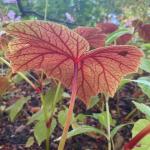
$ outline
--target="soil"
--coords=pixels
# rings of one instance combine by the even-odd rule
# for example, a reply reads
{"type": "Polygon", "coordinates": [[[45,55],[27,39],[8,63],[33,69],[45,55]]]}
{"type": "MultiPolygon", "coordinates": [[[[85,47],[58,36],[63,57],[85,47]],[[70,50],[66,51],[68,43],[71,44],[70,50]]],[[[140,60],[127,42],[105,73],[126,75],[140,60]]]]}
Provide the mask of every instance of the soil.
{"type": "MultiPolygon", "coordinates": [[[[30,95],[32,97],[25,106],[19,115],[14,122],[11,122],[6,111],[0,112],[0,150],[44,150],[45,146],[44,142],[40,147],[36,142],[29,148],[25,148],[25,145],[29,137],[33,135],[33,124],[29,125],[26,125],[28,118],[32,115],[31,108],[34,107],[39,107],[40,105],[39,95],[26,83],[22,81],[21,83],[17,85],[14,91],[9,93],[9,94],[0,100],[0,106],[9,106],[16,101],[17,98],[21,95],[26,96],[30,95]]],[[[142,117],[140,113],[133,113],[130,117],[129,113],[134,109],[134,107],[131,101],[141,94],[141,92],[137,85],[132,83],[129,83],[122,89],[116,93],[115,98],[110,98],[109,102],[110,110],[112,116],[116,121],[118,125],[124,123],[137,120],[137,119],[142,117]]],[[[83,134],[74,137],[68,140],[66,144],[65,150],[107,150],[107,141],[101,136],[91,136],[83,134]]],[[[131,137],[131,133],[132,125],[128,125],[121,129],[115,137],[115,150],[121,150],[123,146],[131,137]]],[[[99,104],[95,106],[91,109],[87,110],[84,104],[79,100],[77,100],[75,105],[74,112],[77,114],[81,113],[88,114],[96,113],[100,112],[99,104]]],[[[51,137],[51,150],[57,150],[58,142],[54,142],[54,139],[58,138],[62,134],[62,129],[58,123],[51,137]]],[[[87,124],[93,126],[98,126],[98,122],[91,118],[87,118],[87,124]]],[[[68,105],[68,100],[63,100],[64,105],[68,105]]]]}

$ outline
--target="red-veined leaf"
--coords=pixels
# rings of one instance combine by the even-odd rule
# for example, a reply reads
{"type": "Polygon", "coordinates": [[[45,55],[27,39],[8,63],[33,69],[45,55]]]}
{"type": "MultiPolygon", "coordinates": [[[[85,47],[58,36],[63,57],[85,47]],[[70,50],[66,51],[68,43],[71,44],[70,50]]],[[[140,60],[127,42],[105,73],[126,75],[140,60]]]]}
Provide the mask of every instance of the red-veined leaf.
{"type": "Polygon", "coordinates": [[[108,34],[113,32],[117,30],[118,28],[118,26],[112,23],[107,22],[105,23],[97,23],[96,27],[100,28],[102,31],[104,33],[108,34]]]}
{"type": "Polygon", "coordinates": [[[144,24],[139,28],[138,32],[140,37],[146,42],[150,42],[150,24],[144,24]]]}
{"type": "Polygon", "coordinates": [[[89,45],[87,41],[79,35],[73,31],[61,25],[49,22],[39,21],[28,21],[12,24],[7,27],[7,31],[11,34],[17,38],[9,44],[10,48],[10,54],[7,55],[11,61],[14,72],[15,71],[29,70],[30,69],[39,70],[43,69],[47,74],[49,76],[55,78],[59,80],[68,88],[70,88],[74,74],[74,66],[78,66],[77,71],[78,76],[77,79],[77,94],[85,104],[88,104],[90,97],[95,95],[101,92],[107,93],[108,95],[113,96],[115,92],[122,77],[127,74],[136,71],[143,53],[136,47],[132,46],[114,46],[103,48],[98,48],[89,52],[89,45]]]}
{"type": "Polygon", "coordinates": [[[90,46],[90,47],[95,48],[100,47],[104,47],[105,45],[105,40],[106,36],[105,34],[101,32],[101,29],[93,27],[78,27],[73,30],[78,33],[78,34],[82,36],[89,42],[90,46]]]}
{"type": "Polygon", "coordinates": [[[128,43],[128,42],[132,40],[132,34],[128,33],[125,34],[121,36],[116,40],[116,44],[119,45],[124,45],[128,43]]]}
{"type": "Polygon", "coordinates": [[[140,37],[146,42],[150,42],[150,24],[145,24],[140,20],[136,19],[138,20],[134,20],[132,23],[132,24],[135,28],[136,31],[138,31],[140,37]]]}

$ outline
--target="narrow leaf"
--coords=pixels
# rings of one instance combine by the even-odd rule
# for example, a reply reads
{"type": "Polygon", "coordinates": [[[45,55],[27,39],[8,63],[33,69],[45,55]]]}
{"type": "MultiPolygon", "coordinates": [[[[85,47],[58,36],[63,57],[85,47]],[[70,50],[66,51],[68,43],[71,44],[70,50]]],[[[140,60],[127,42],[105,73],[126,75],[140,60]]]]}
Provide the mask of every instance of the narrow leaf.
{"type": "Polygon", "coordinates": [[[107,38],[105,43],[107,44],[105,45],[108,45],[114,42],[115,41],[121,36],[130,32],[129,31],[128,29],[120,29],[110,34],[107,38]]]}
{"type": "MultiPolygon", "coordinates": [[[[107,135],[102,131],[94,127],[86,125],[83,125],[74,129],[69,132],[68,133],[67,138],[70,138],[74,136],[86,133],[92,132],[102,135],[107,139],[107,135]]],[[[56,138],[56,141],[60,140],[61,138],[60,136],[57,140],[56,138]]]]}
{"type": "Polygon", "coordinates": [[[150,117],[150,107],[142,103],[140,103],[133,101],[133,102],[137,109],[146,115],[150,117]]]}
{"type": "Polygon", "coordinates": [[[15,121],[14,120],[17,115],[22,109],[25,103],[27,103],[27,101],[31,98],[29,97],[23,97],[19,99],[13,104],[6,109],[6,111],[9,111],[9,114],[11,121],[15,121]]]}

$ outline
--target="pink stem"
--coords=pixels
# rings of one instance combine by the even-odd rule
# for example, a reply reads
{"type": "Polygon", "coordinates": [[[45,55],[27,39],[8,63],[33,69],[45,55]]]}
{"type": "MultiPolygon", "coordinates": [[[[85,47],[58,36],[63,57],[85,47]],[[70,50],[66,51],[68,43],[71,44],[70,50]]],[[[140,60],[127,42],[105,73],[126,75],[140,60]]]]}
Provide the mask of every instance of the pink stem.
{"type": "Polygon", "coordinates": [[[125,150],[130,150],[134,148],[140,140],[148,134],[150,133],[150,123],[149,125],[145,127],[142,131],[137,134],[134,138],[129,141],[129,143],[125,144],[124,149],[125,150]]]}
{"type": "Polygon", "coordinates": [[[74,108],[75,101],[77,90],[77,80],[78,70],[78,66],[79,65],[75,64],[74,71],[74,77],[72,83],[72,91],[70,103],[69,108],[67,115],[67,117],[63,131],[63,132],[60,143],[59,144],[58,150],[63,150],[64,148],[67,137],[68,130],[71,123],[72,116],[73,112],[73,108],[74,108]]]}

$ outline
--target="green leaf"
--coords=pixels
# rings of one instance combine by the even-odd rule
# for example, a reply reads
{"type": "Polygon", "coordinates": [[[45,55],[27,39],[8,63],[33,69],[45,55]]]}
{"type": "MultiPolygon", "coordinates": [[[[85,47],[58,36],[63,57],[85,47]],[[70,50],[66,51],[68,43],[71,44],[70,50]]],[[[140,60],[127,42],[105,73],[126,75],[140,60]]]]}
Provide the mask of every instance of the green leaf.
{"type": "MultiPolygon", "coordinates": [[[[107,114],[105,110],[104,112],[100,113],[95,113],[94,112],[93,117],[98,120],[100,124],[102,124],[106,129],[107,127],[107,114]]],[[[113,120],[110,114],[109,117],[110,115],[109,119],[110,117],[110,123],[113,127],[114,126],[116,122],[115,122],[114,118],[113,120]]]]}
{"type": "Polygon", "coordinates": [[[113,42],[116,41],[117,38],[127,33],[129,33],[131,32],[127,29],[120,29],[110,34],[107,38],[105,43],[107,44],[105,45],[109,45],[113,42]]]}
{"type": "MultiPolygon", "coordinates": [[[[47,109],[51,108],[52,107],[54,98],[56,93],[56,90],[57,86],[56,88],[52,88],[46,92],[45,96],[44,94],[44,98],[46,101],[47,109]]],[[[65,90],[61,87],[60,87],[57,97],[56,102],[55,103],[59,102],[62,98],[64,91],[65,90]]]]}
{"type": "Polygon", "coordinates": [[[98,96],[93,96],[90,98],[90,102],[87,108],[88,109],[90,109],[96,105],[99,101],[100,100],[98,96]]]}
{"type": "Polygon", "coordinates": [[[126,84],[130,82],[132,82],[128,79],[122,79],[119,85],[118,90],[122,89],[124,86],[126,84]]]}
{"type": "Polygon", "coordinates": [[[45,124],[45,121],[40,121],[38,122],[37,122],[34,128],[34,135],[38,143],[38,145],[42,145],[40,144],[46,139],[47,135],[47,128],[45,124]]]}
{"type": "MultiPolygon", "coordinates": [[[[92,132],[102,135],[108,139],[107,135],[102,131],[94,127],[86,125],[83,125],[74,129],[69,132],[68,131],[67,138],[70,138],[74,136],[87,133],[92,132]]],[[[56,141],[60,140],[61,138],[60,136],[57,140],[56,138],[56,141]]]]}
{"type": "Polygon", "coordinates": [[[34,137],[30,136],[32,137],[29,137],[26,143],[25,147],[27,148],[31,147],[34,143],[34,137]]]}
{"type": "Polygon", "coordinates": [[[134,104],[138,110],[139,110],[146,115],[150,117],[150,107],[142,103],[140,103],[133,101],[134,104]]]}
{"type": "Polygon", "coordinates": [[[52,134],[57,125],[57,122],[55,118],[53,118],[52,121],[50,131],[50,136],[52,134]]]}
{"type": "Polygon", "coordinates": [[[145,93],[150,99],[150,91],[149,93],[150,89],[150,76],[146,76],[148,77],[141,77],[136,80],[132,80],[132,81],[137,82],[139,87],[140,87],[144,94],[145,93]]]}
{"type": "Polygon", "coordinates": [[[134,123],[125,123],[127,124],[122,124],[117,126],[114,128],[113,129],[111,132],[111,138],[113,138],[118,131],[122,128],[128,125],[132,124],[134,123]]]}
{"type": "Polygon", "coordinates": [[[88,116],[93,117],[91,115],[79,114],[75,117],[76,120],[80,122],[84,122],[85,120],[88,116]]]}
{"type": "MultiPolygon", "coordinates": [[[[21,78],[23,77],[18,74],[17,74],[12,78],[15,83],[17,84],[24,80],[25,79],[21,78]]],[[[28,73],[26,72],[22,73],[27,77],[28,77],[28,73]]]]}
{"type": "Polygon", "coordinates": [[[150,72],[150,60],[145,58],[143,58],[142,57],[141,62],[140,68],[147,72],[150,72]]]}
{"type": "MultiPolygon", "coordinates": [[[[41,144],[45,139],[46,141],[47,135],[47,128],[45,124],[45,121],[41,120],[37,122],[34,128],[34,135],[38,143],[38,145],[42,145],[41,144]]],[[[49,135],[51,135],[55,128],[57,124],[56,120],[54,117],[51,124],[50,132],[49,135]]]]}
{"type": "Polygon", "coordinates": [[[94,132],[99,134],[102,135],[107,138],[107,135],[102,131],[94,127],[86,125],[82,125],[82,126],[76,128],[69,132],[68,133],[67,138],[68,138],[81,134],[85,133],[94,132]]]}
{"type": "MultiPolygon", "coordinates": [[[[148,125],[150,124],[150,121],[145,119],[141,119],[139,120],[135,123],[133,128],[132,131],[132,137],[136,136],[136,135],[148,125]]],[[[150,150],[150,135],[148,135],[144,137],[138,144],[140,144],[140,147],[137,147],[132,150],[150,150]]]]}
{"type": "Polygon", "coordinates": [[[34,121],[38,121],[43,120],[44,122],[45,118],[44,120],[44,114],[42,110],[41,110],[37,112],[31,116],[28,120],[27,125],[28,125],[34,122],[34,121]]]}
{"type": "MultiPolygon", "coordinates": [[[[67,117],[68,109],[67,107],[66,109],[59,112],[58,115],[58,122],[64,127],[65,122],[67,117]]],[[[75,119],[74,114],[73,112],[72,121],[75,119]]]]}
{"type": "Polygon", "coordinates": [[[144,43],[144,45],[143,43],[141,47],[145,49],[150,50],[150,43],[144,43]]]}
{"type": "Polygon", "coordinates": [[[6,109],[6,111],[10,112],[9,113],[9,116],[11,120],[11,121],[15,121],[14,120],[17,115],[22,109],[25,103],[28,103],[26,102],[30,99],[29,95],[28,97],[23,97],[18,100],[13,104],[6,109]]]}

